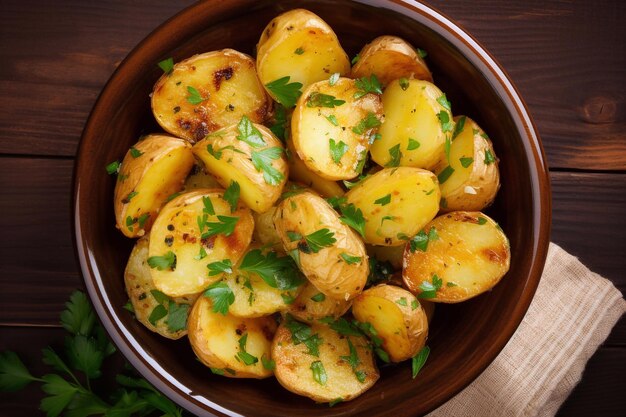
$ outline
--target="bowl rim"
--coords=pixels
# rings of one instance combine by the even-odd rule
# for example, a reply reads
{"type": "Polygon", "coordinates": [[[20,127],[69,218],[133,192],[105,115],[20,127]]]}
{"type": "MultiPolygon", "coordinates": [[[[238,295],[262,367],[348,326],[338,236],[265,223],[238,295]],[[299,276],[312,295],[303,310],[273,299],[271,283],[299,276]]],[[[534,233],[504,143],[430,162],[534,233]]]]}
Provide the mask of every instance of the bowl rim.
{"type": "MultiPolygon", "coordinates": [[[[447,395],[440,394],[429,399],[428,413],[452,398],[477,378],[493,361],[511,338],[525,315],[539,283],[547,255],[551,223],[550,179],[544,150],[535,125],[524,101],[509,76],[493,56],[472,36],[451,19],[431,6],[412,0],[353,0],[354,2],[398,12],[424,25],[449,42],[473,65],[486,76],[489,83],[499,93],[522,137],[530,170],[533,201],[534,236],[532,250],[530,271],[521,296],[504,328],[491,345],[486,348],[482,356],[484,360],[475,362],[468,372],[451,382],[447,390],[447,395]]],[[[75,248],[86,287],[95,309],[106,330],[127,360],[152,384],[161,392],[181,406],[197,415],[239,416],[239,414],[203,397],[201,402],[191,390],[168,373],[135,342],[129,331],[115,315],[111,301],[104,292],[103,281],[89,246],[83,238],[80,212],[81,190],[81,173],[86,162],[86,138],[97,136],[98,119],[124,80],[123,70],[127,67],[141,63],[140,52],[147,48],[170,49],[197,31],[174,29],[182,27],[196,28],[192,22],[205,20],[209,17],[218,21],[226,19],[235,7],[230,7],[231,2],[200,2],[187,7],[162,23],[134,47],[115,70],[101,91],[89,115],[82,133],[77,152],[73,175],[73,223],[75,248]],[[167,39],[166,46],[156,41],[167,39]]],[[[241,4],[254,2],[243,0],[241,4]]]]}

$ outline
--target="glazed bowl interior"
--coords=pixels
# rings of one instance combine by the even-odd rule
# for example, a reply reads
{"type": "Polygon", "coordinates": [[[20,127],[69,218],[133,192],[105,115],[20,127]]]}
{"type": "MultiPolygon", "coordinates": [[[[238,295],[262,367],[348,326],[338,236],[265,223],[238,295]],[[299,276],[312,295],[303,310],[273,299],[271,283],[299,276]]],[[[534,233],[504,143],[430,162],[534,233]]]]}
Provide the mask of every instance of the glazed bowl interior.
{"type": "Polygon", "coordinates": [[[477,377],[496,356],[512,335],[526,311],[538,284],[547,250],[550,219],[549,185],[541,145],[523,103],[504,74],[485,51],[466,34],[443,16],[421,4],[383,1],[351,2],[323,1],[232,1],[200,3],[182,12],[159,27],[130,54],[113,75],[97,102],[87,123],[80,146],[75,174],[75,227],[77,250],[86,284],[99,316],[116,344],[133,365],[159,389],[197,415],[299,416],[304,415],[414,415],[430,411],[450,398],[477,377]],[[156,63],[170,56],[179,61],[194,54],[224,48],[232,48],[254,56],[256,43],[265,25],[281,12],[298,7],[307,8],[322,17],[335,31],[349,56],[354,56],[364,44],[383,34],[397,35],[429,52],[427,60],[437,85],[445,92],[452,103],[454,115],[465,114],[476,120],[492,138],[500,163],[502,185],[495,202],[486,212],[498,221],[511,241],[511,270],[493,290],[465,303],[438,306],[428,340],[431,352],[428,362],[416,379],[411,379],[410,363],[382,367],[380,381],[358,399],[329,408],[285,391],[275,379],[259,380],[230,379],[214,375],[196,360],[187,340],[170,341],[148,331],[123,308],[128,299],[124,289],[123,272],[133,243],[116,230],[112,203],[115,178],[106,175],[104,168],[109,162],[120,159],[141,134],[161,131],[151,114],[149,95],[160,73],[156,63]]]}

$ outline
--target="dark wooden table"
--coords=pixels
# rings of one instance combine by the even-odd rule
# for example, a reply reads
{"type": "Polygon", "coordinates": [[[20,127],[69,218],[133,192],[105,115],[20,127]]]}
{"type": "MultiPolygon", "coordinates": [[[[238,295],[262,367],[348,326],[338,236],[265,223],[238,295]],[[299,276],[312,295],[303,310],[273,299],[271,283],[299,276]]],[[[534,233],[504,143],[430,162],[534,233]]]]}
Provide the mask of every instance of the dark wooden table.
{"type": "MultiPolygon", "coordinates": [[[[72,290],[84,287],[72,244],[71,189],[74,157],[84,123],[98,94],[115,67],[134,46],[156,26],[192,2],[164,0],[0,0],[0,229],[4,234],[0,242],[0,349],[17,350],[35,373],[43,373],[40,350],[47,345],[61,345],[64,335],[57,318],[72,290]]],[[[626,29],[626,3],[618,0],[597,1],[463,0],[430,0],[431,4],[458,22],[481,42],[506,69],[527,103],[541,135],[550,166],[553,194],[552,240],[580,258],[589,267],[612,281],[623,293],[626,289],[626,29]]],[[[562,416],[622,416],[626,406],[626,319],[622,319],[604,344],[590,360],[582,380],[558,414],[562,416]]],[[[39,387],[33,386],[15,395],[0,394],[0,416],[38,416],[39,387]]]]}

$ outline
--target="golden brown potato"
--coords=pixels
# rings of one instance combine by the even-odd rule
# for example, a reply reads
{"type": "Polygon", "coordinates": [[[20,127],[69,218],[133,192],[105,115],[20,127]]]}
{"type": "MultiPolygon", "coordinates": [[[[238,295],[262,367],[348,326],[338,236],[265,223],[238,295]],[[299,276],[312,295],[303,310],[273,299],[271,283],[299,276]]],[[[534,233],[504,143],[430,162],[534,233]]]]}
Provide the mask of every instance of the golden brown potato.
{"type": "Polygon", "coordinates": [[[405,289],[391,285],[382,284],[368,289],[355,298],[352,307],[352,313],[359,322],[371,324],[376,331],[378,337],[382,338],[382,347],[388,354],[391,362],[400,362],[415,356],[424,347],[428,332],[428,323],[426,315],[415,296],[405,289]]]}
{"type": "Polygon", "coordinates": [[[287,310],[291,315],[300,320],[311,323],[319,319],[326,317],[332,317],[337,318],[345,314],[352,304],[351,301],[341,300],[328,297],[313,285],[312,283],[308,282],[294,301],[287,310]]]}
{"type": "Polygon", "coordinates": [[[499,178],[498,160],[495,154],[492,143],[484,131],[471,119],[465,116],[455,117],[456,125],[449,153],[449,160],[443,159],[434,172],[438,175],[442,197],[441,209],[445,211],[479,211],[491,204],[495,197],[500,185],[499,178]]]}
{"type": "Polygon", "coordinates": [[[236,124],[214,133],[194,145],[193,152],[204,164],[206,171],[214,175],[222,187],[226,188],[235,180],[239,185],[241,199],[255,212],[262,213],[269,209],[279,198],[288,176],[288,167],[282,144],[267,127],[253,123],[245,116],[236,124]]]}
{"type": "Polygon", "coordinates": [[[346,300],[353,298],[363,290],[369,271],[368,259],[363,242],[350,227],[341,222],[338,215],[324,199],[309,192],[305,192],[284,199],[279,205],[274,218],[274,222],[285,249],[296,261],[304,274],[316,287],[328,297],[346,300]]]}
{"type": "Polygon", "coordinates": [[[238,318],[228,314],[224,315],[213,310],[212,302],[208,298],[201,296],[194,305],[189,317],[188,330],[188,337],[194,352],[203,364],[210,368],[213,373],[234,378],[253,378],[260,379],[270,377],[273,373],[271,366],[267,366],[271,358],[271,342],[277,327],[275,320],[271,317],[245,318],[238,318]]]}
{"type": "Polygon", "coordinates": [[[263,213],[252,213],[255,221],[255,228],[253,236],[255,242],[277,251],[284,252],[281,239],[277,232],[274,224],[273,217],[276,211],[276,207],[272,207],[263,213]]]}
{"type": "Polygon", "coordinates": [[[508,239],[500,228],[491,218],[480,212],[453,212],[437,217],[425,227],[422,236],[416,236],[406,247],[404,257],[403,279],[409,290],[420,297],[436,302],[455,303],[469,299],[493,288],[508,271],[510,263],[510,249],[508,239]]]}
{"type": "Polygon", "coordinates": [[[451,137],[454,127],[454,123],[446,97],[434,84],[420,80],[398,80],[389,84],[383,93],[382,100],[385,113],[385,119],[379,130],[381,138],[373,143],[370,150],[372,158],[379,165],[388,167],[401,166],[408,166],[432,170],[445,156],[445,139],[451,137]]]}
{"type": "Polygon", "coordinates": [[[232,213],[230,204],[224,200],[222,189],[199,189],[179,195],[163,207],[154,225],[150,236],[149,255],[148,263],[151,267],[151,274],[156,288],[168,295],[174,297],[201,292],[210,284],[220,279],[224,272],[236,265],[251,241],[254,225],[254,221],[249,209],[240,202],[232,213]]]}
{"type": "Polygon", "coordinates": [[[297,104],[291,120],[291,136],[296,153],[310,170],[322,177],[331,180],[351,179],[359,175],[362,171],[373,136],[382,122],[383,112],[379,94],[365,91],[372,91],[347,78],[339,78],[333,84],[331,79],[312,84],[304,91],[297,104]]]}
{"type": "Polygon", "coordinates": [[[161,206],[169,196],[181,190],[186,176],[192,168],[194,161],[190,145],[183,140],[166,135],[152,134],[144,137],[128,151],[120,167],[114,194],[114,208],[116,219],[116,227],[127,237],[135,237],[142,236],[151,229],[161,206]]]}
{"type": "Polygon", "coordinates": [[[153,114],[163,129],[174,135],[188,140],[193,143],[204,138],[207,134],[236,123],[245,115],[255,123],[263,123],[271,109],[272,102],[257,77],[254,60],[246,55],[231,49],[225,49],[196,55],[176,64],[171,72],[160,77],[154,87],[151,102],[153,114]]]}
{"type": "Polygon", "coordinates": [[[147,262],[149,240],[147,235],[137,241],[131,253],[125,270],[124,277],[126,291],[133,308],[134,314],[137,320],[150,330],[170,339],[179,339],[187,334],[186,324],[191,305],[195,302],[198,294],[172,299],[157,290],[152,279],[150,269],[147,262]]]}
{"type": "Polygon", "coordinates": [[[432,82],[432,76],[424,60],[409,43],[398,37],[394,36],[380,36],[364,47],[359,54],[359,58],[352,68],[351,78],[371,77],[372,73],[376,75],[383,86],[387,86],[392,81],[403,77],[408,78],[413,78],[432,82]]]}
{"type": "Polygon", "coordinates": [[[201,188],[221,188],[223,187],[219,184],[214,176],[204,171],[203,166],[198,165],[194,165],[192,171],[185,181],[184,188],[185,191],[189,191],[201,188]]]}
{"type": "Polygon", "coordinates": [[[439,209],[440,193],[436,177],[431,172],[417,168],[406,167],[386,168],[360,182],[346,193],[347,203],[353,204],[362,211],[366,222],[364,239],[367,243],[386,246],[395,246],[404,245],[408,239],[418,233],[420,229],[435,217],[439,209]]]}
{"type": "Polygon", "coordinates": [[[276,363],[275,375],[280,384],[291,392],[308,397],[318,402],[329,402],[337,400],[348,401],[362,394],[374,384],[379,376],[371,349],[365,337],[347,336],[341,335],[324,324],[314,324],[310,326],[290,319],[279,326],[272,344],[272,356],[276,363]]]}
{"type": "MultiPolygon", "coordinates": [[[[300,88],[305,88],[312,83],[326,79],[332,74],[348,75],[350,71],[350,62],[332,29],[318,16],[308,10],[300,9],[294,9],[275,17],[264,29],[257,46],[257,68],[261,81],[266,87],[285,77],[289,77],[288,82],[293,83],[301,83],[300,88]]],[[[286,100],[269,86],[268,91],[273,98],[287,107],[293,107],[294,100],[286,100]]]]}

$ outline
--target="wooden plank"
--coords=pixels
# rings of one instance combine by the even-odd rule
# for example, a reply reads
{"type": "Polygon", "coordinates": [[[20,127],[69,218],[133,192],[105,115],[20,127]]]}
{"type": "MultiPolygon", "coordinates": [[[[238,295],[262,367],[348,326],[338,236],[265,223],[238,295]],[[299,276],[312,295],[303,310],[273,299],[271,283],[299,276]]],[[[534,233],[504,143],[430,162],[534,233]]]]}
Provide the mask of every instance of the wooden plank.
{"type": "MultiPolygon", "coordinates": [[[[590,2],[579,0],[565,5],[559,0],[538,3],[505,2],[493,8],[493,0],[466,1],[462,0],[431,0],[431,4],[456,20],[473,35],[503,64],[528,104],[536,122],[552,167],[600,170],[626,169],[626,96],[620,88],[626,78],[626,49],[614,47],[621,44],[626,34],[621,19],[626,10],[626,3],[610,1],[590,2]]],[[[0,66],[0,100],[11,103],[10,111],[0,112],[0,153],[73,156],[85,121],[98,93],[118,63],[150,31],[192,1],[173,2],[162,0],[88,2],[68,0],[60,4],[40,0],[27,2],[4,1],[0,18],[0,53],[10,65],[0,66]],[[33,111],[33,101],[37,101],[37,111],[33,111]]]]}

